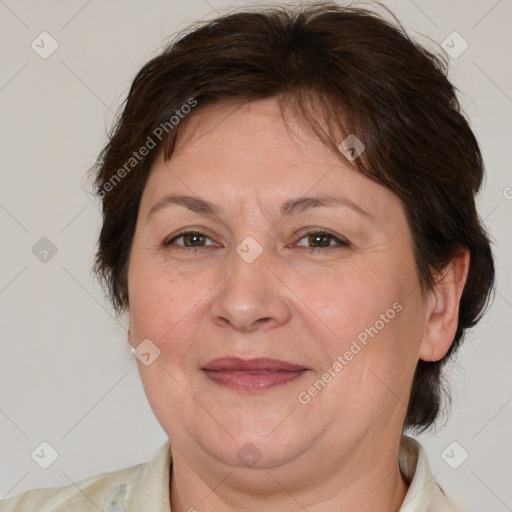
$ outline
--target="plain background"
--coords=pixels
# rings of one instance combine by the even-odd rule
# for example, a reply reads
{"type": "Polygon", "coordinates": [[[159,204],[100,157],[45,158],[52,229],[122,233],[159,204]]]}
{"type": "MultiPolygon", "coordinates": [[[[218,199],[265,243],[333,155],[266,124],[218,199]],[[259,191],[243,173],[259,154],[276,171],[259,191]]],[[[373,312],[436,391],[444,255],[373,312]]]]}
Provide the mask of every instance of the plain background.
{"type": "MultiPolygon", "coordinates": [[[[1,328],[0,387],[0,498],[12,497],[30,488],[68,485],[93,474],[114,470],[149,460],[166,439],[147,402],[124,332],[125,319],[115,319],[90,271],[100,222],[98,205],[86,194],[88,183],[83,177],[105,142],[105,134],[137,70],[161,49],[164,40],[194,21],[216,15],[216,10],[250,4],[217,0],[160,1],[124,0],[74,0],[70,1],[0,0],[1,73],[0,78],[1,137],[2,154],[0,200],[1,243],[0,288],[1,328]],[[47,469],[40,468],[30,454],[45,440],[58,452],[58,459],[47,469]],[[58,42],[58,49],[45,60],[30,47],[44,30],[58,42]],[[44,263],[31,250],[42,237],[49,238],[58,251],[44,263]]],[[[453,401],[450,418],[435,431],[421,437],[437,480],[469,511],[498,512],[512,511],[512,386],[510,324],[512,314],[511,249],[510,224],[512,205],[511,147],[512,75],[510,63],[512,6],[511,0],[433,1],[392,0],[382,2],[393,10],[410,33],[426,45],[440,44],[456,30],[470,46],[460,57],[450,60],[450,76],[461,91],[460,98],[482,147],[488,175],[477,204],[494,240],[498,276],[496,300],[480,325],[469,334],[459,357],[449,368],[453,401]],[[448,455],[460,461],[466,451],[469,457],[455,470],[441,456],[448,446],[448,455]]]]}

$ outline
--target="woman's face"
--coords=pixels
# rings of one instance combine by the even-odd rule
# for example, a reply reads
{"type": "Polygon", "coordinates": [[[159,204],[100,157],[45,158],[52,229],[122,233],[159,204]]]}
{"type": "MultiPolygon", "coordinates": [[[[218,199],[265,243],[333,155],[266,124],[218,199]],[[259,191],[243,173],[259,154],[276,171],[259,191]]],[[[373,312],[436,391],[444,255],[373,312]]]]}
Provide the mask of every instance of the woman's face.
{"type": "Polygon", "coordinates": [[[135,348],[146,339],[144,362],[137,363],[150,405],[173,445],[173,453],[181,450],[195,460],[214,460],[223,465],[274,468],[293,461],[312,462],[322,457],[342,458],[353,452],[374,454],[400,436],[414,370],[426,332],[427,306],[420,293],[410,233],[401,202],[393,193],[359,174],[328,153],[322,144],[295,125],[287,131],[276,100],[263,100],[236,109],[226,104],[207,107],[189,120],[177,151],[167,163],[161,153],[155,163],[142,196],[129,267],[130,342],[135,348]]]}

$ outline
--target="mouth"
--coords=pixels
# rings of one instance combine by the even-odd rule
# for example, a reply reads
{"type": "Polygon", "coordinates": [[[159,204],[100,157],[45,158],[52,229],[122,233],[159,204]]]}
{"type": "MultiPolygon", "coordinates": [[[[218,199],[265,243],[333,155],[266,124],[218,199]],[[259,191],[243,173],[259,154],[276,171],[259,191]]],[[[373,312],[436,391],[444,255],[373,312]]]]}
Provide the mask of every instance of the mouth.
{"type": "Polygon", "coordinates": [[[286,384],[302,376],[308,369],[302,366],[278,360],[265,358],[257,358],[246,360],[234,357],[223,357],[209,362],[201,369],[204,375],[214,382],[218,384],[235,390],[252,392],[259,391],[286,384]]]}

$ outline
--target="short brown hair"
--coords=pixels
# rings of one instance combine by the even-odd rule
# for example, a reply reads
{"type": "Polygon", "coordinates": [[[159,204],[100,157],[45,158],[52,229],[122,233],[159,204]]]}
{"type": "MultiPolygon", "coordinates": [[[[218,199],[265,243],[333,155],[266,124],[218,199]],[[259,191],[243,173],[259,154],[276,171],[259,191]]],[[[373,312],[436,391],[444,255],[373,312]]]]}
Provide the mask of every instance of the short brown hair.
{"type": "Polygon", "coordinates": [[[403,202],[412,234],[419,279],[423,291],[431,289],[439,272],[450,262],[459,246],[468,247],[471,257],[469,273],[460,304],[458,328],[449,352],[440,362],[418,362],[404,427],[424,430],[438,417],[442,397],[441,368],[462,342],[464,332],[479,320],[489,300],[494,281],[494,266],[489,240],[476,212],[475,197],[483,180],[483,164],[478,144],[459,106],[454,87],[447,78],[446,58],[437,56],[411,40],[397,21],[391,22],[372,11],[324,2],[303,7],[280,7],[234,12],[200,24],[168,45],[161,54],[149,62],[138,72],[117,122],[95,166],[97,195],[102,199],[103,218],[95,269],[105,286],[117,312],[129,306],[127,271],[141,196],[158,149],[164,148],[166,160],[171,157],[182,123],[183,105],[195,106],[188,118],[198,113],[204,105],[222,101],[247,101],[275,97],[283,108],[294,111],[322,142],[344,160],[338,148],[341,134],[354,134],[365,143],[365,152],[351,164],[364,175],[392,190],[403,202]]]}

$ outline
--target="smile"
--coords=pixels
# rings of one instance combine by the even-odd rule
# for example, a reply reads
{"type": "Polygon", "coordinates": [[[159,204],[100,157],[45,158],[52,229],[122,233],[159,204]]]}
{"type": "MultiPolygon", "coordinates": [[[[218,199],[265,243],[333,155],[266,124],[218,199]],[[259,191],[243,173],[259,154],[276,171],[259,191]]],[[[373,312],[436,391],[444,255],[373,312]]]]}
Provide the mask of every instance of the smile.
{"type": "Polygon", "coordinates": [[[232,357],[226,357],[211,361],[202,368],[204,375],[217,384],[239,391],[253,392],[267,389],[288,383],[302,376],[308,369],[301,366],[273,359],[260,358],[248,360],[232,357]]]}

